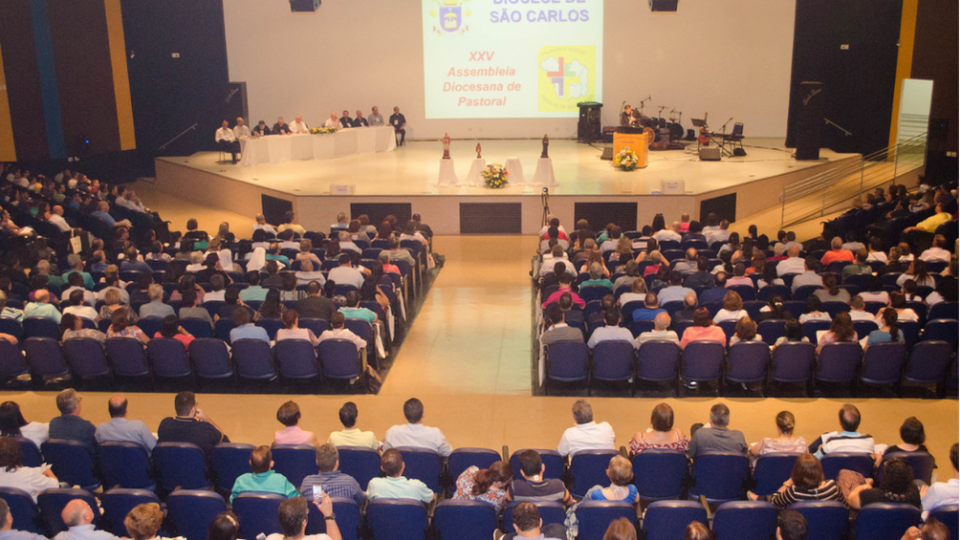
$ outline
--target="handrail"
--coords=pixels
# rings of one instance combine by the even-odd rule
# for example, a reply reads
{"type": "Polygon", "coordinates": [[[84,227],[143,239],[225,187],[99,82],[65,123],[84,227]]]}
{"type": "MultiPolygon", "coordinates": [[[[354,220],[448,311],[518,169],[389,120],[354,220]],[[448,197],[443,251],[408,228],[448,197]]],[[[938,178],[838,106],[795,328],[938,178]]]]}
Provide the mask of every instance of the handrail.
{"type": "Polygon", "coordinates": [[[902,140],[896,144],[870,153],[853,163],[842,164],[785,187],[781,193],[781,227],[785,227],[836,211],[849,204],[851,200],[882,185],[893,181],[900,176],[925,165],[927,132],[902,140]]]}

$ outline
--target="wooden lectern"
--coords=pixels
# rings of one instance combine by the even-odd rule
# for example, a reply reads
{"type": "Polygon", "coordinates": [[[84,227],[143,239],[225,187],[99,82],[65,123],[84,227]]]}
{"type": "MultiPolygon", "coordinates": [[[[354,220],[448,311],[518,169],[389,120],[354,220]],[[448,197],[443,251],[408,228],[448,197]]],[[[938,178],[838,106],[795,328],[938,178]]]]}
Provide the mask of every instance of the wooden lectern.
{"type": "Polygon", "coordinates": [[[646,133],[623,133],[615,132],[613,138],[613,154],[615,158],[624,148],[628,147],[638,156],[638,168],[645,168],[648,164],[647,148],[648,144],[648,137],[646,133]]]}

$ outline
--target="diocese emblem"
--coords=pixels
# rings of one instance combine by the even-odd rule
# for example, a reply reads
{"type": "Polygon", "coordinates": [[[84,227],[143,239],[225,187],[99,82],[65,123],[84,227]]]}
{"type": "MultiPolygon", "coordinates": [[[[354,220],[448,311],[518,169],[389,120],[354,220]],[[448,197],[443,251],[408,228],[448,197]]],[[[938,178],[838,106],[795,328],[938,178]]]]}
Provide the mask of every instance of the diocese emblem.
{"type": "Polygon", "coordinates": [[[469,16],[471,12],[462,8],[462,4],[468,0],[432,0],[439,5],[439,12],[431,10],[430,13],[431,17],[438,17],[438,24],[434,27],[434,31],[438,34],[445,32],[453,33],[455,32],[463,34],[469,29],[463,25],[464,17],[469,16]]]}

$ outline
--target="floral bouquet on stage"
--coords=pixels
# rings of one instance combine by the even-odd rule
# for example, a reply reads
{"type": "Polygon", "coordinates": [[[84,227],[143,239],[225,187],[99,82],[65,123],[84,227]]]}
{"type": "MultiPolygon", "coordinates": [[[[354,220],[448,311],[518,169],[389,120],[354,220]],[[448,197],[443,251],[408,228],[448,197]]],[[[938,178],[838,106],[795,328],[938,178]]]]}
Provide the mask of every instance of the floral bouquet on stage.
{"type": "Polygon", "coordinates": [[[494,188],[500,188],[505,187],[508,183],[508,171],[500,164],[489,164],[480,172],[483,178],[487,187],[494,188]]]}
{"type": "Polygon", "coordinates": [[[310,130],[310,134],[318,134],[320,135],[325,134],[329,134],[337,132],[339,128],[335,127],[315,127],[310,130]]]}
{"type": "Polygon", "coordinates": [[[637,155],[628,147],[617,154],[614,159],[614,165],[624,171],[632,171],[636,169],[639,161],[637,155]]]}

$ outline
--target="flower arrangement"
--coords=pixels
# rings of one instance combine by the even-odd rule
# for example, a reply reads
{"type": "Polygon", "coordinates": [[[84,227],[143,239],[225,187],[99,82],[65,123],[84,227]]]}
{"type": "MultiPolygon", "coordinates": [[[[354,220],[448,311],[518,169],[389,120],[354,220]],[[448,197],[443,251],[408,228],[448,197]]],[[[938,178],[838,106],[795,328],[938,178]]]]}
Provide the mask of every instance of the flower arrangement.
{"type": "Polygon", "coordinates": [[[636,169],[638,164],[638,156],[628,147],[617,154],[614,159],[614,165],[624,171],[632,171],[636,169]]]}
{"type": "Polygon", "coordinates": [[[311,134],[329,134],[337,132],[340,129],[337,127],[315,127],[310,130],[311,134]]]}
{"type": "Polygon", "coordinates": [[[507,170],[500,164],[489,164],[480,172],[483,178],[487,187],[494,188],[504,188],[508,183],[507,178],[509,174],[507,170]]]}

